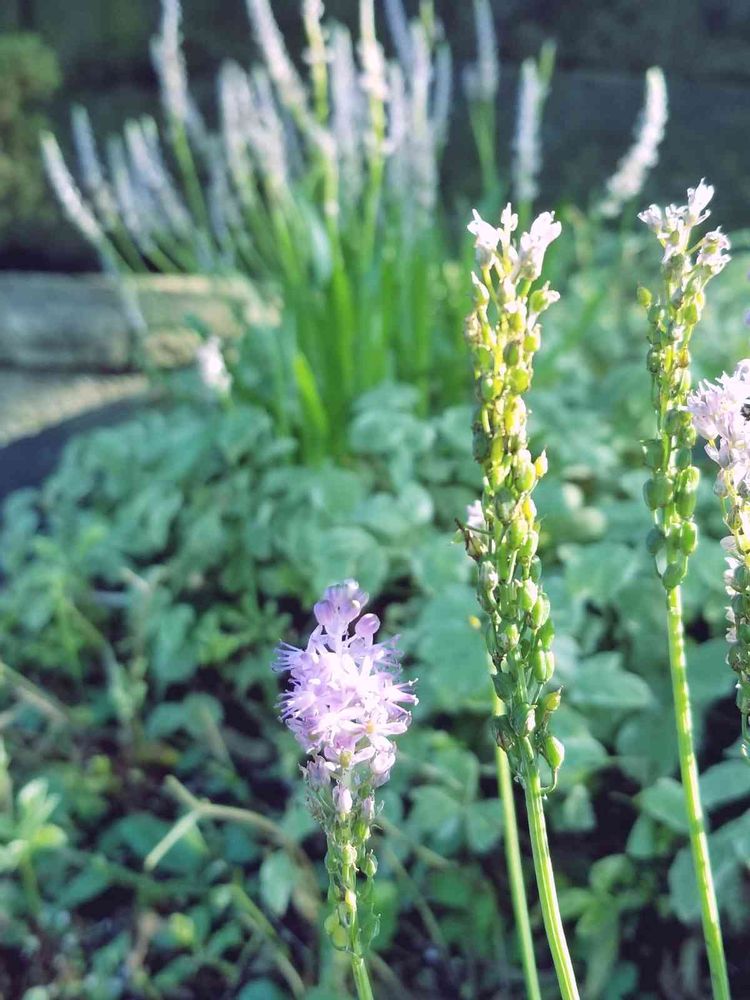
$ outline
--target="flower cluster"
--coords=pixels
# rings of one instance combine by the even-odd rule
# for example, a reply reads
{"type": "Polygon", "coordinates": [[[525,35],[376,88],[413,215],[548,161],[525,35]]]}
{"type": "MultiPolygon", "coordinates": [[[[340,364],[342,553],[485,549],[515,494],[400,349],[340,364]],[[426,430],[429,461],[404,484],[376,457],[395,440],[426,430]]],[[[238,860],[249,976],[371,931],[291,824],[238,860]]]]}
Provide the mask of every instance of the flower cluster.
{"type": "Polygon", "coordinates": [[[542,213],[515,244],[512,238],[519,222],[509,204],[502,213],[499,229],[485,222],[476,212],[469,229],[475,237],[479,274],[474,274],[475,308],[466,321],[466,338],[472,353],[478,407],[474,424],[474,455],[483,470],[484,486],[481,501],[470,506],[467,522],[461,528],[469,555],[478,563],[478,598],[489,620],[488,645],[493,664],[493,681],[498,696],[505,704],[508,713],[495,719],[496,738],[520,778],[540,753],[550,766],[554,779],[563,757],[562,745],[548,733],[549,718],[561,700],[558,691],[543,693],[554,672],[550,604],[541,585],[541,563],[537,555],[539,524],[531,492],[548,467],[544,452],[533,460],[527,441],[527,411],[523,396],[532,381],[534,355],[542,342],[538,316],[560,296],[546,284],[532,291],[531,284],[541,273],[545,252],[562,228],[551,213],[542,213]]]}
{"type": "Polygon", "coordinates": [[[722,496],[748,486],[750,478],[750,358],[739,363],[732,375],[723,374],[715,384],[708,381],[700,383],[697,390],[688,396],[687,407],[692,415],[695,429],[707,442],[705,451],[719,467],[717,490],[722,496]]]}
{"type": "Polygon", "coordinates": [[[329,588],[313,609],[317,624],[304,650],[284,643],[278,650],[274,669],[290,673],[290,685],[281,698],[281,717],[311,759],[303,769],[312,812],[323,827],[328,841],[327,867],[331,878],[331,895],[338,905],[328,926],[333,942],[356,953],[363,945],[362,937],[376,934],[377,922],[374,916],[366,933],[363,914],[357,915],[357,903],[367,898],[377,862],[367,846],[375,810],[374,790],[387,780],[395,760],[394,737],[405,732],[412,718],[406,706],[417,704],[411,682],[397,682],[398,652],[394,642],[375,642],[380,623],[376,614],[361,614],[369,596],[351,580],[329,588]],[[368,886],[357,889],[357,872],[367,877],[368,886]]]}
{"type": "Polygon", "coordinates": [[[647,365],[652,377],[652,399],[657,419],[657,437],[644,443],[644,453],[651,475],[644,488],[645,501],[654,514],[654,528],[649,537],[649,549],[655,557],[663,585],[668,592],[678,586],[686,574],[688,557],[697,545],[697,531],[693,518],[699,474],[692,462],[692,450],[697,434],[686,405],[690,387],[690,338],[704,308],[706,284],[727,264],[728,239],[718,230],[708,233],[691,247],[692,230],[709,216],[708,205],[713,195],[713,188],[702,180],[696,188],[688,189],[688,204],[680,207],[672,205],[663,210],[654,204],[638,216],[655,233],[664,250],[662,265],[664,292],[655,298],[647,289],[639,288],[639,299],[648,312],[650,326],[647,365]]]}
{"type": "Polygon", "coordinates": [[[716,383],[704,382],[688,398],[687,405],[698,433],[707,440],[706,452],[719,467],[715,491],[722,499],[725,523],[731,533],[722,540],[727,565],[724,580],[730,600],[727,615],[729,625],[726,636],[729,646],[727,662],[737,675],[737,702],[742,718],[743,753],[750,758],[749,718],[750,714],[750,358],[739,363],[733,375],[723,374],[716,383]]]}
{"type": "Polygon", "coordinates": [[[616,171],[607,182],[605,197],[600,206],[600,213],[608,218],[618,215],[624,206],[638,195],[643,188],[648,172],[658,163],[658,151],[663,138],[668,117],[668,105],[666,83],[661,68],[653,67],[646,72],[646,95],[643,109],[636,130],[635,141],[620,162],[616,171]]]}

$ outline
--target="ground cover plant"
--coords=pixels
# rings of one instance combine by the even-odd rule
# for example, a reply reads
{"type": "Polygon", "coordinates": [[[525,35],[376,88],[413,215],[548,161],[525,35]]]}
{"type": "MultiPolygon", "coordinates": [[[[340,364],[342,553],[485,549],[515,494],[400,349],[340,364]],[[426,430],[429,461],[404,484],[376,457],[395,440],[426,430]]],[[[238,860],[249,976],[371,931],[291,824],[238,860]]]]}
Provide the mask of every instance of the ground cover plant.
{"type": "MultiPolygon", "coordinates": [[[[446,241],[392,253],[429,270],[430,331],[440,313],[445,340],[424,371],[413,369],[408,308],[389,362],[329,404],[315,356],[342,343],[328,334],[334,271],[313,275],[325,245],[299,250],[307,271],[304,295],[271,260],[266,273],[284,310],[311,314],[307,345],[291,334],[288,315],[277,331],[249,330],[241,344],[223,347],[208,331],[195,370],[160,379],[161,397],[131,421],[73,440],[51,479],[6,501],[0,545],[5,583],[0,595],[2,729],[0,843],[0,991],[24,999],[236,996],[244,1000],[389,996],[438,997],[557,996],[608,997],[709,996],[711,988],[701,927],[707,885],[692,874],[697,825],[676,776],[687,755],[675,736],[663,596],[682,584],[684,629],[703,807],[729,975],[739,991],[749,974],[745,952],[750,780],[732,688],[739,677],[741,719],[746,719],[744,524],[744,367],[725,392],[690,403],[710,455],[688,440],[688,383],[680,339],[703,313],[691,347],[695,374],[714,377],[745,355],[746,237],[735,233],[731,268],[718,236],[688,248],[681,210],[646,214],[664,248],[665,293],[642,306],[658,266],[655,239],[633,220],[607,224],[637,193],[656,156],[667,110],[662,77],[650,73],[644,117],[631,151],[585,213],[567,205],[532,222],[540,155],[539,118],[552,67],[550,50],[525,68],[515,144],[518,212],[481,209],[469,224],[479,258],[472,290],[469,239],[450,241],[450,219],[425,221],[430,241],[445,223],[446,241]],[[646,499],[658,518],[648,546],[641,440],[654,441],[654,404],[642,361],[650,330],[649,372],[680,414],[658,405],[661,450],[647,446],[646,499]],[[724,511],[692,469],[726,454],[724,511]],[[723,515],[732,534],[730,666],[726,667],[723,515]],[[278,335],[281,383],[268,378],[258,346],[278,335]],[[398,689],[387,688],[398,648],[403,668],[398,689]],[[692,279],[712,273],[708,302],[692,279]],[[469,361],[457,318],[468,314],[469,361]],[[317,705],[337,708],[323,731],[317,705]],[[299,741],[312,759],[301,781],[299,741]],[[472,363],[478,395],[476,412],[469,403],[472,363]]],[[[486,185],[493,187],[493,57],[486,4],[477,3],[479,59],[465,77],[486,185]]],[[[381,259],[362,267],[356,252],[340,274],[367,284],[370,332],[413,279],[410,266],[385,280],[381,259]]],[[[396,3],[388,5],[402,67],[440,40],[429,5],[411,30],[396,3]]],[[[166,90],[181,82],[175,4],[167,4],[159,49],[166,90]]],[[[292,188],[304,238],[321,231],[309,216],[321,175],[292,188]]],[[[405,233],[383,202],[377,216],[377,255],[405,233]]],[[[172,243],[153,231],[137,251],[150,268],[172,243]]],[[[109,265],[127,245],[117,213],[102,250],[109,265]]],[[[190,189],[188,136],[175,129],[175,164],[190,189]]],[[[375,58],[370,4],[363,3],[363,49],[375,58]]],[[[313,54],[320,13],[318,4],[304,5],[313,54]]],[[[79,215],[86,204],[64,174],[62,191],[79,215]]],[[[251,86],[290,86],[267,69],[251,86]]],[[[322,60],[312,60],[313,95],[322,93],[322,60]]],[[[268,8],[249,5],[268,33],[268,8]]]]}

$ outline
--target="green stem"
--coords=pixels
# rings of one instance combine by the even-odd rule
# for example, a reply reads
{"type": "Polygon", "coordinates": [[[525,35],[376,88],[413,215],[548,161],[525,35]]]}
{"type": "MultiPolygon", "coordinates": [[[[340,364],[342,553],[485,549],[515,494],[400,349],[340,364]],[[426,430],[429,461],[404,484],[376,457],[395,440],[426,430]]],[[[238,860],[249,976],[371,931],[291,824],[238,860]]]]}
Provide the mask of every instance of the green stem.
{"type": "Polygon", "coordinates": [[[374,1000],[373,994],[364,958],[360,955],[352,954],[352,970],[359,1000],[374,1000]]]}
{"type": "MultiPolygon", "coordinates": [[[[506,753],[498,746],[495,752],[498,789],[502,805],[504,824],[503,838],[517,935],[528,1000],[541,1000],[541,995],[529,917],[528,904],[522,867],[517,820],[510,767],[506,753]]],[[[495,714],[500,714],[504,707],[500,699],[494,694],[495,714]]]]}
{"type": "Polygon", "coordinates": [[[552,955],[563,1000],[580,1000],[574,971],[568,949],[557,898],[552,863],[548,844],[539,772],[531,747],[527,746],[524,756],[524,776],[526,804],[535,870],[545,928],[552,955]]]}
{"type": "Polygon", "coordinates": [[[710,862],[704,817],[700,798],[697,766],[694,747],[685,651],[680,587],[667,591],[668,643],[680,762],[680,769],[688,818],[690,842],[700,901],[703,930],[708,956],[714,998],[729,1000],[730,992],[717,904],[710,862]]]}

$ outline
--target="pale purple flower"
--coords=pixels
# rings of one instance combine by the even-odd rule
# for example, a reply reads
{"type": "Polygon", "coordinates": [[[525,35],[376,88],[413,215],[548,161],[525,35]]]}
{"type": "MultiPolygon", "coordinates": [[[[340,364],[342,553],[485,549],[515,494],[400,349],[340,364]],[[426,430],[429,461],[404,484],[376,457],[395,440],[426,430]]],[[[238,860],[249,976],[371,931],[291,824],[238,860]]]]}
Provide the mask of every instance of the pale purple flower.
{"type": "Polygon", "coordinates": [[[395,759],[393,737],[406,732],[412,716],[404,706],[417,703],[411,684],[397,682],[398,654],[394,642],[378,643],[373,640],[380,625],[377,615],[361,613],[369,597],[351,580],[328,589],[313,610],[318,623],[304,650],[282,644],[277,653],[275,668],[290,673],[290,686],[281,698],[281,716],[306,752],[329,763],[336,785],[376,787],[387,780],[395,759]]]}
{"type": "Polygon", "coordinates": [[[477,499],[467,506],[466,517],[466,526],[472,529],[486,530],[486,524],[483,510],[481,500],[477,499]]]}
{"type": "Polygon", "coordinates": [[[696,431],[707,440],[706,453],[721,469],[719,480],[720,491],[728,487],[738,488],[750,480],[750,358],[739,362],[734,374],[724,374],[714,383],[704,380],[688,398],[687,407],[692,415],[696,431]]]}

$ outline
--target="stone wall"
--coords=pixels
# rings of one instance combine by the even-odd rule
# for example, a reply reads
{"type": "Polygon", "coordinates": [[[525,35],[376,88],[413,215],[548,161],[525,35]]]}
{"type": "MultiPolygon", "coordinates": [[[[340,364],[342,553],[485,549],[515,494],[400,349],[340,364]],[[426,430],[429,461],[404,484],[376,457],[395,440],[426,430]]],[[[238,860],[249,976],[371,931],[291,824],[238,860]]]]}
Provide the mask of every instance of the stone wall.
{"type": "Polygon", "coordinates": [[[153,275],[128,278],[124,288],[117,279],[103,275],[69,275],[21,272],[0,272],[0,366],[51,371],[114,373],[133,371],[138,364],[139,313],[146,325],[145,346],[154,362],[171,365],[189,363],[199,339],[193,328],[194,321],[222,337],[238,337],[244,325],[275,322],[274,310],[262,304],[259,294],[250,283],[241,278],[219,279],[195,275],[153,275]]]}
{"type": "Polygon", "coordinates": [[[150,362],[166,368],[189,364],[200,340],[195,324],[223,338],[237,338],[247,326],[276,324],[278,315],[249,281],[239,278],[218,279],[201,276],[152,275],[129,278],[124,287],[114,278],[97,274],[76,276],[22,272],[0,272],[0,445],[108,403],[144,393],[148,383],[138,372],[142,344],[150,362]]]}

